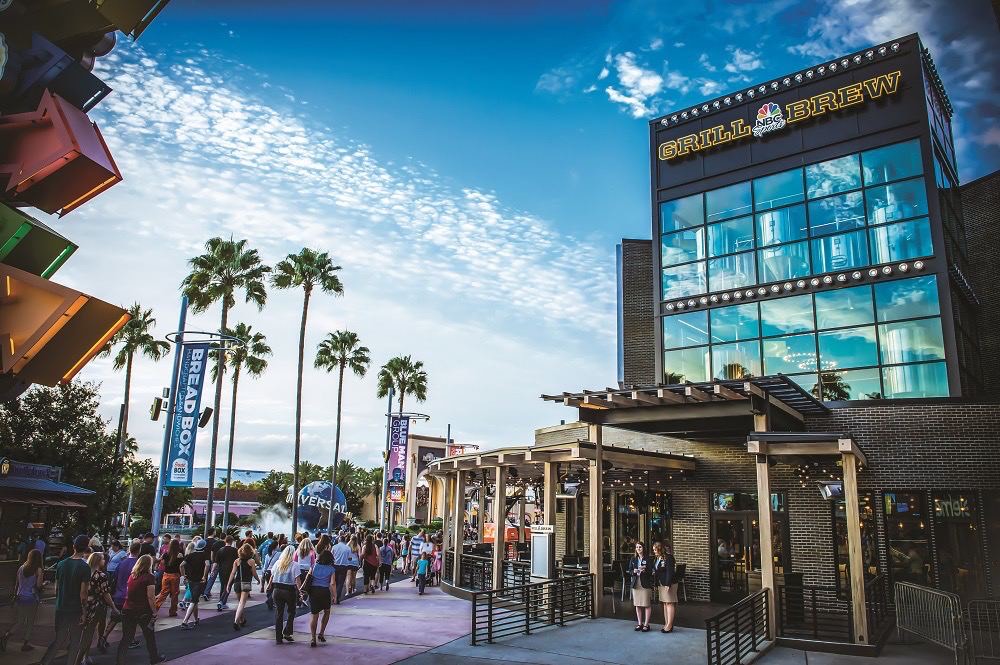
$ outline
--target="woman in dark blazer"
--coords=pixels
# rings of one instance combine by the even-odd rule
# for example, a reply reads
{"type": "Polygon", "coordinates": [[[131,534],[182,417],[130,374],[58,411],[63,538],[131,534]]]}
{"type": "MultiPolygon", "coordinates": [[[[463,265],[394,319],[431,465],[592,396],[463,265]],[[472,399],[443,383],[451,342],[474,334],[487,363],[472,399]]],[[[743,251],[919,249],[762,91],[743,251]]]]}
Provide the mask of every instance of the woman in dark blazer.
{"type": "Polygon", "coordinates": [[[642,543],[638,541],[635,545],[635,556],[630,559],[627,571],[631,579],[632,599],[636,610],[637,624],[634,631],[650,632],[649,623],[651,615],[652,594],[655,583],[653,576],[653,563],[646,554],[642,543]]]}
{"type": "Polygon", "coordinates": [[[664,627],[660,632],[667,633],[672,632],[675,616],[676,604],[678,600],[677,594],[676,563],[669,544],[665,545],[657,541],[653,546],[653,572],[658,589],[658,600],[663,605],[664,613],[664,627]]]}

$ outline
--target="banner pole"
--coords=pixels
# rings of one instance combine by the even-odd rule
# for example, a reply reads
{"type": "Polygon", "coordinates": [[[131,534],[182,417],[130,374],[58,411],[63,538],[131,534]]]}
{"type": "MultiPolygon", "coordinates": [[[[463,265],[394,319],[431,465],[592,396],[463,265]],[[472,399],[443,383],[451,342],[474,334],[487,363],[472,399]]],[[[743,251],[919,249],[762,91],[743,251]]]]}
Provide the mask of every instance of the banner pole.
{"type": "Polygon", "coordinates": [[[389,528],[388,509],[389,508],[387,491],[388,485],[388,471],[390,447],[390,435],[392,406],[394,395],[394,391],[391,385],[388,392],[388,403],[386,427],[386,439],[383,469],[383,474],[381,498],[381,504],[380,529],[385,530],[389,528]]]}
{"type": "Polygon", "coordinates": [[[151,532],[158,537],[162,519],[163,497],[167,463],[171,440],[176,390],[182,355],[183,341],[188,305],[188,299],[187,295],[182,295],[178,327],[178,334],[175,339],[175,355],[169,391],[160,465],[156,491],[154,497],[153,512],[151,522],[151,532]]]}

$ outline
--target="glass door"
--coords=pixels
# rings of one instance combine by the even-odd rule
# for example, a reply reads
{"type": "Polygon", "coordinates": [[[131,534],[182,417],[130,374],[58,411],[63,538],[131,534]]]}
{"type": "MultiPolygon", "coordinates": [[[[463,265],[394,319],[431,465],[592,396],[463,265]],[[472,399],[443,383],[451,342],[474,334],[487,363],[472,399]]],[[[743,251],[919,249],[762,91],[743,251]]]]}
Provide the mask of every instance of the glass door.
{"type": "Polygon", "coordinates": [[[711,580],[711,597],[713,601],[729,603],[733,603],[746,596],[748,585],[747,573],[750,568],[754,547],[751,541],[754,529],[753,518],[749,515],[716,515],[712,517],[711,580]]]}

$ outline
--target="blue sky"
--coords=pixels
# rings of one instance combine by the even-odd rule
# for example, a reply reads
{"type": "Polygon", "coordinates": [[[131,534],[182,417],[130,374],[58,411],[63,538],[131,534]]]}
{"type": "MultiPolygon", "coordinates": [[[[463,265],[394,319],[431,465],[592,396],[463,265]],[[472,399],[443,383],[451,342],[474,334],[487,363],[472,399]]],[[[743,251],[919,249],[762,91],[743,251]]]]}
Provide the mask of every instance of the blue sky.
{"type": "MultiPolygon", "coordinates": [[[[371,347],[376,366],[395,353],[410,353],[426,362],[431,381],[429,401],[417,408],[433,415],[417,432],[440,435],[451,421],[457,438],[492,446],[530,443],[533,430],[574,414],[538,400],[538,394],[614,383],[614,244],[623,237],[649,237],[648,118],[896,36],[918,31],[934,55],[956,109],[956,140],[963,181],[994,171],[999,161],[997,23],[986,0],[946,3],[923,0],[836,0],[751,2],[410,2],[218,3],[174,0],[135,46],[124,40],[96,69],[116,90],[94,113],[125,176],[124,182],[57,225],[82,248],[59,277],[114,302],[140,301],[156,310],[162,334],[172,328],[185,262],[211,234],[246,236],[271,264],[304,244],[329,251],[344,268],[345,297],[315,299],[307,343],[311,348],[330,330],[349,326],[371,347]]],[[[276,354],[263,380],[242,383],[236,459],[241,468],[288,466],[291,456],[294,373],[299,295],[276,292],[262,315],[241,307],[235,315],[267,333],[276,354]]],[[[346,456],[369,465],[377,462],[384,435],[372,374],[347,386],[344,439],[346,456]]],[[[331,455],[333,378],[307,371],[304,457],[320,462],[331,455]]],[[[132,427],[145,454],[155,454],[160,430],[142,416],[149,397],[168,381],[168,363],[137,368],[132,427]]],[[[121,379],[100,359],[82,377],[103,381],[107,415],[117,412],[121,379]]],[[[219,314],[212,310],[193,323],[211,328],[219,314]]],[[[202,435],[197,464],[207,461],[208,436],[202,435]]]]}

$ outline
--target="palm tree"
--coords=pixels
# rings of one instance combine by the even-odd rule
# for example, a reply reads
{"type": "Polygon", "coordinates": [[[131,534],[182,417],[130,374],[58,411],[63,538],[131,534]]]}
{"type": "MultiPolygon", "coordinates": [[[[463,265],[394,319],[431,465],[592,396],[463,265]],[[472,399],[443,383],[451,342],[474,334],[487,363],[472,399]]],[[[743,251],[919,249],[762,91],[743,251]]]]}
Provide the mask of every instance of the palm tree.
{"type": "Polygon", "coordinates": [[[336,273],[342,267],[334,265],[326,252],[319,253],[308,248],[302,248],[298,254],[290,254],[276,265],[271,280],[273,286],[280,289],[303,288],[304,296],[300,327],[297,372],[295,433],[293,477],[292,534],[297,530],[297,497],[299,489],[299,465],[301,440],[302,390],[305,336],[309,304],[313,289],[318,286],[322,292],[332,293],[339,295],[343,295],[343,286],[336,273]]]}
{"type": "MultiPolygon", "coordinates": [[[[128,438],[127,432],[133,363],[137,354],[158,362],[169,352],[169,344],[165,341],[156,339],[151,332],[157,323],[150,308],[144,310],[137,301],[128,309],[129,321],[116,333],[102,350],[101,354],[107,356],[116,351],[113,364],[115,372],[125,368],[124,405],[119,422],[119,433],[112,460],[113,470],[111,478],[118,479],[117,469],[124,452],[124,443],[128,438]]],[[[110,518],[116,488],[113,485],[108,495],[108,504],[107,517],[110,518]]]]}
{"type": "Polygon", "coordinates": [[[419,403],[425,401],[427,388],[427,375],[423,368],[423,361],[413,361],[410,355],[393,357],[382,366],[378,374],[377,397],[382,398],[389,394],[391,388],[399,398],[399,413],[403,412],[404,397],[411,394],[419,403]]]}
{"type": "MultiPolygon", "coordinates": [[[[221,304],[220,334],[227,329],[229,311],[236,304],[235,296],[237,289],[243,289],[246,303],[254,303],[260,311],[266,302],[265,276],[271,269],[261,262],[257,249],[247,249],[247,240],[225,240],[216,236],[205,243],[205,253],[188,260],[192,271],[181,283],[183,294],[187,296],[194,313],[203,312],[216,302],[221,304]]],[[[224,363],[217,374],[213,416],[212,437],[206,512],[205,531],[206,538],[213,521],[213,499],[222,391],[225,367],[224,363]]]]}
{"type": "MultiPolygon", "coordinates": [[[[225,334],[242,341],[243,345],[236,345],[226,352],[226,362],[232,369],[232,392],[228,456],[223,517],[223,529],[228,529],[228,522],[236,414],[236,409],[238,386],[241,370],[245,367],[249,376],[259,377],[267,367],[268,362],[265,358],[273,354],[266,342],[266,338],[262,333],[253,331],[251,326],[244,323],[238,323],[234,328],[225,330],[225,334]]],[[[219,370],[218,355],[211,371],[213,380],[217,379],[219,370]]]]}
{"type": "MultiPolygon", "coordinates": [[[[331,332],[319,345],[314,364],[316,368],[325,369],[329,372],[335,369],[339,370],[335,440],[335,450],[333,468],[337,468],[341,436],[342,397],[345,371],[348,367],[360,378],[365,375],[370,364],[369,349],[360,345],[358,335],[350,330],[331,332]]],[[[328,525],[328,531],[332,531],[333,519],[331,510],[328,525]]],[[[336,478],[330,480],[336,485],[336,478]]]]}
{"type": "Polygon", "coordinates": [[[362,468],[357,466],[349,460],[341,460],[337,466],[337,471],[335,475],[335,483],[340,487],[346,487],[348,483],[352,481],[359,473],[364,472],[362,468]]]}

